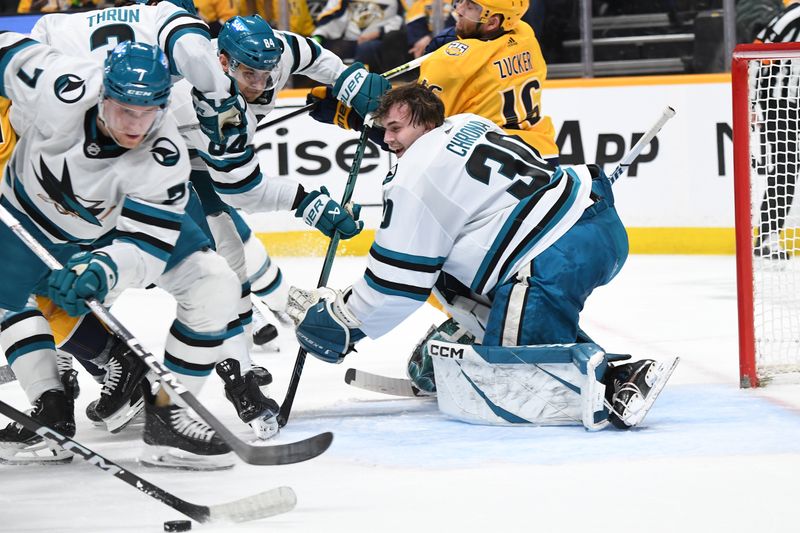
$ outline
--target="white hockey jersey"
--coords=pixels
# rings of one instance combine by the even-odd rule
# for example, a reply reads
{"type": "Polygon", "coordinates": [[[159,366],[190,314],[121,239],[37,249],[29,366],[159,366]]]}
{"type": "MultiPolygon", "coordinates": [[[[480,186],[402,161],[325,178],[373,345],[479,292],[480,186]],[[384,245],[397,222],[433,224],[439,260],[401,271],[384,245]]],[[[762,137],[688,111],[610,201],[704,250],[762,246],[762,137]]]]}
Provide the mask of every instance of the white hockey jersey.
{"type": "Polygon", "coordinates": [[[186,186],[190,169],[187,150],[172,119],[168,117],[140,146],[131,150],[121,148],[99,132],[96,123],[98,99],[102,83],[102,70],[95,62],[63,55],[51,48],[11,31],[0,34],[0,95],[12,100],[12,124],[20,136],[0,187],[2,198],[23,213],[53,242],[89,244],[114,230],[119,232],[117,239],[102,248],[117,264],[119,276],[114,295],[128,287],[149,285],[162,273],[178,237],[188,196],[186,186]]]}
{"type": "Polygon", "coordinates": [[[548,166],[520,137],[507,135],[491,121],[473,114],[450,116],[442,126],[425,134],[408,149],[384,183],[383,201],[384,215],[369,254],[367,269],[362,279],[355,282],[347,306],[362,323],[360,329],[372,338],[379,337],[393,328],[426,301],[441,270],[452,275],[477,294],[486,295],[498,284],[507,280],[572,227],[591,203],[591,177],[586,167],[566,168],[548,166]]]}
{"type": "Polygon", "coordinates": [[[203,21],[169,2],[160,2],[154,6],[135,5],[69,14],[49,14],[40,18],[31,30],[31,37],[70,55],[91,56],[102,62],[110,51],[119,43],[130,40],[158,46],[163,50],[168,60],[172,75],[185,77],[191,84],[210,98],[223,98],[229,95],[230,81],[221,70],[214,48],[209,39],[209,29],[203,21]]]}
{"type": "MultiPolygon", "coordinates": [[[[263,95],[259,102],[247,105],[247,133],[230,138],[226,145],[215,144],[200,130],[192,104],[189,85],[182,81],[174,86],[170,108],[193,156],[197,155],[207,166],[212,178],[215,189],[223,201],[236,208],[251,212],[289,210],[295,200],[299,185],[297,181],[277,176],[264,177],[254,145],[257,123],[274,108],[276,95],[288,82],[292,74],[301,73],[323,84],[333,84],[346,67],[338,57],[311,40],[290,32],[275,31],[275,35],[283,44],[283,51],[280,61],[273,74],[274,88],[263,95]]],[[[193,158],[193,167],[198,168],[193,158]]]]}

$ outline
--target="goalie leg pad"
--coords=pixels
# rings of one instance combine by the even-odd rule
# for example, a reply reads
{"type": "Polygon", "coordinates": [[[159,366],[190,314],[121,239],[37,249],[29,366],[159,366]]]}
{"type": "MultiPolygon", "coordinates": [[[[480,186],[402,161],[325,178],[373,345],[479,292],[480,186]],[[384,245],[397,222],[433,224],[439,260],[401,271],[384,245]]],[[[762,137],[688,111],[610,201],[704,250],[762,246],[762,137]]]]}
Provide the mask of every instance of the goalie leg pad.
{"type": "Polygon", "coordinates": [[[603,402],[605,390],[602,380],[607,364],[605,354],[594,344],[549,345],[506,347],[491,347],[430,341],[428,345],[436,375],[438,401],[440,410],[453,418],[472,423],[494,425],[568,425],[579,424],[593,430],[606,427],[608,415],[603,402]]]}
{"type": "Polygon", "coordinates": [[[450,318],[438,327],[431,326],[426,334],[414,348],[407,364],[407,374],[416,387],[425,392],[436,393],[436,388],[433,363],[427,348],[428,341],[437,340],[461,344],[471,344],[476,341],[475,336],[457,322],[454,318],[450,318]]]}

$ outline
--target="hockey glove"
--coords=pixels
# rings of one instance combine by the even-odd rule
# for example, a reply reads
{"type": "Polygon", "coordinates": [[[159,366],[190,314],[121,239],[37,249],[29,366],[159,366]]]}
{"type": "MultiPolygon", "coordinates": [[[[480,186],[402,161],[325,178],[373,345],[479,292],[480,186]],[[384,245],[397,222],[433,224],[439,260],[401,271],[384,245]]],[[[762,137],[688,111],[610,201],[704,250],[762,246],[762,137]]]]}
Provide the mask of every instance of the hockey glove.
{"type": "Polygon", "coordinates": [[[330,198],[328,191],[324,186],[317,191],[310,192],[300,203],[295,212],[295,216],[303,219],[306,224],[315,227],[330,239],[337,231],[342,239],[349,239],[360,233],[364,226],[364,222],[358,219],[362,207],[358,204],[350,203],[344,208],[337,202],[330,198]]]}
{"type": "Polygon", "coordinates": [[[342,292],[325,287],[311,291],[290,287],[287,312],[297,324],[296,335],[299,343],[307,352],[328,363],[340,363],[348,353],[352,351],[354,343],[366,336],[359,328],[361,322],[347,309],[342,292]]]}
{"type": "Polygon", "coordinates": [[[48,280],[48,296],[56,305],[62,308],[71,316],[80,316],[90,312],[85,299],[94,298],[102,302],[117,282],[117,266],[111,258],[102,252],[80,252],[73,255],[61,269],[52,271],[48,280]]]}
{"type": "Polygon", "coordinates": [[[336,100],[332,94],[332,89],[327,86],[316,86],[308,94],[306,104],[316,103],[315,107],[310,111],[310,116],[319,122],[336,125],[346,130],[359,130],[364,122],[357,113],[352,113],[352,109],[343,103],[336,100]]]}
{"type": "Polygon", "coordinates": [[[237,89],[236,84],[231,82],[231,95],[223,98],[214,98],[200,92],[196,89],[192,89],[192,99],[201,130],[214,144],[224,145],[229,138],[246,132],[246,105],[243,98],[237,89]]]}
{"type": "Polygon", "coordinates": [[[336,81],[333,87],[333,93],[337,99],[353,109],[363,118],[376,109],[383,94],[391,88],[391,84],[380,75],[368,72],[362,63],[356,61],[342,73],[336,81]]]}

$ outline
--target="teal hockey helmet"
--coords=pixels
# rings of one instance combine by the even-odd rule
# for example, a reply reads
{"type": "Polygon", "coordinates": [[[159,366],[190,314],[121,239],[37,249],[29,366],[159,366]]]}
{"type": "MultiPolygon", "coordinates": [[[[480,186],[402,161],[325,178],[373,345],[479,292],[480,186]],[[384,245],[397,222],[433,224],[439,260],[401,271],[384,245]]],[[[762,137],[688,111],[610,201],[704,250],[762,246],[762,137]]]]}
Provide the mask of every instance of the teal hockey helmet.
{"type": "Polygon", "coordinates": [[[277,38],[269,24],[258,15],[244,17],[240,16],[231,17],[223,26],[218,36],[218,45],[220,52],[226,53],[234,62],[243,64],[257,70],[271,71],[278,65],[283,49],[283,43],[277,38]]]}
{"type": "Polygon", "coordinates": [[[105,60],[104,69],[104,95],[122,103],[140,106],[153,106],[166,107],[169,98],[172,82],[166,57],[159,47],[138,42],[126,41],[115,47],[105,60]]]}

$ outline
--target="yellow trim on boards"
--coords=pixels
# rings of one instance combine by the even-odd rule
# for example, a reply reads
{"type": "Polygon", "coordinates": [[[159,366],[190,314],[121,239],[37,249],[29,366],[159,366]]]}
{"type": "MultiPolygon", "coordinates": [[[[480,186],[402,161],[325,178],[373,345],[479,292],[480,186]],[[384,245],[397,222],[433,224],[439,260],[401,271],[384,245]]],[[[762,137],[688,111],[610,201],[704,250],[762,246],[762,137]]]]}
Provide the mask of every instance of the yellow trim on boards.
{"type": "MultiPolygon", "coordinates": [[[[684,254],[731,255],[735,253],[735,236],[733,228],[648,228],[627,228],[630,244],[630,254],[684,254]]],[[[271,233],[256,233],[257,237],[262,241],[272,256],[323,256],[326,252],[329,240],[316,231],[288,231],[271,233]]],[[[375,230],[365,230],[353,239],[340,242],[338,255],[363,256],[367,254],[374,239],[375,230]]]]}

